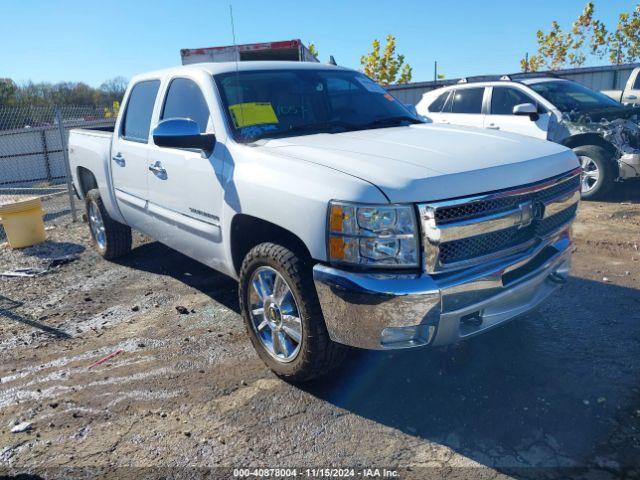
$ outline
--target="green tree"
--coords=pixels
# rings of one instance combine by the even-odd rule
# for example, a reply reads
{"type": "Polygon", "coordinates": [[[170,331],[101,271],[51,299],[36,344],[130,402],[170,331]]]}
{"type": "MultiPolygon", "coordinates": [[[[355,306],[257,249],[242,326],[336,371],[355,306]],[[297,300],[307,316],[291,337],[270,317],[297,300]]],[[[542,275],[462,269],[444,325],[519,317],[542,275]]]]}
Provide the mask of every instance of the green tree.
{"type": "Polygon", "coordinates": [[[619,14],[619,20],[616,29],[610,32],[604,23],[594,17],[595,10],[594,2],[590,1],[585,6],[582,12],[572,24],[571,29],[566,31],[554,20],[549,31],[537,30],[536,37],[538,47],[535,55],[521,59],[520,63],[523,71],[537,71],[543,68],[547,68],[553,70],[569,66],[577,67],[583,65],[590,56],[601,58],[607,56],[612,63],[633,62],[640,59],[640,3],[637,4],[633,12],[619,14]]]}
{"type": "Polygon", "coordinates": [[[10,106],[15,105],[16,101],[16,93],[18,88],[16,84],[11,79],[7,78],[0,78],[0,106],[10,106]]]}
{"type": "Polygon", "coordinates": [[[364,69],[364,73],[377,82],[382,85],[388,85],[394,83],[402,84],[407,83],[412,79],[412,69],[410,65],[406,63],[404,55],[396,54],[396,38],[392,35],[387,35],[386,40],[386,44],[381,55],[381,45],[378,39],[373,39],[371,52],[361,57],[361,64],[364,69]]]}
{"type": "Polygon", "coordinates": [[[14,105],[19,106],[54,106],[75,105],[92,106],[101,108],[107,106],[112,109],[114,102],[121,102],[128,81],[122,77],[117,77],[105,82],[97,89],[81,82],[62,82],[55,84],[45,82],[35,83],[31,81],[18,85],[10,79],[0,79],[0,106],[14,105]]]}
{"type": "Polygon", "coordinates": [[[609,46],[609,58],[611,62],[615,64],[622,63],[631,63],[640,60],[640,3],[638,3],[632,13],[620,13],[618,23],[616,29],[608,36],[609,46]]]}
{"type": "Polygon", "coordinates": [[[318,60],[319,54],[316,47],[314,43],[310,43],[308,46],[308,49],[313,56],[318,60]]]}
{"type": "Polygon", "coordinates": [[[118,114],[120,107],[120,102],[118,101],[113,101],[112,106],[110,107],[104,107],[104,118],[116,118],[118,114]]]}
{"type": "Polygon", "coordinates": [[[536,72],[540,70],[543,64],[542,56],[534,55],[530,57],[526,56],[526,57],[520,60],[520,64],[522,72],[536,72]]]}

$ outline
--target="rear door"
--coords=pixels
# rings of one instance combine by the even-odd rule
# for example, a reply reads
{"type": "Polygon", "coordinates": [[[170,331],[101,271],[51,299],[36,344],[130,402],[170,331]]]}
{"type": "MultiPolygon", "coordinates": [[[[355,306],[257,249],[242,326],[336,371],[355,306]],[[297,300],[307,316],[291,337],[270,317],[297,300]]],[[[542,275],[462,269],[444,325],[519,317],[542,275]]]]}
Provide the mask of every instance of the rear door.
{"type": "Polygon", "coordinates": [[[547,138],[550,113],[522,90],[509,86],[495,86],[490,88],[489,97],[489,111],[485,119],[485,128],[506,131],[543,139],[547,138]],[[517,104],[532,103],[538,107],[538,119],[527,116],[513,115],[513,109],[517,104]]]}
{"type": "Polygon", "coordinates": [[[484,125],[484,116],[482,112],[485,88],[483,87],[469,87],[454,90],[447,100],[440,117],[440,122],[482,128],[484,125]]]}
{"type": "Polygon", "coordinates": [[[158,91],[160,86],[160,80],[142,80],[133,85],[125,102],[124,111],[117,130],[114,134],[113,143],[111,151],[111,169],[116,198],[121,212],[128,223],[144,230],[146,219],[145,207],[148,196],[147,183],[147,177],[150,124],[158,91]]]}
{"type": "MultiPolygon", "coordinates": [[[[223,188],[221,181],[224,163],[223,159],[225,147],[218,142],[214,150],[208,157],[203,151],[195,149],[158,147],[151,140],[147,171],[149,190],[149,211],[155,222],[155,237],[162,242],[212,267],[216,267],[221,260],[221,237],[220,218],[222,206],[223,188]]],[[[213,125],[210,113],[215,105],[211,78],[199,72],[188,76],[179,76],[168,79],[163,89],[162,100],[157,122],[173,118],[187,118],[197,122],[201,133],[208,132],[213,133],[213,125]]]]}

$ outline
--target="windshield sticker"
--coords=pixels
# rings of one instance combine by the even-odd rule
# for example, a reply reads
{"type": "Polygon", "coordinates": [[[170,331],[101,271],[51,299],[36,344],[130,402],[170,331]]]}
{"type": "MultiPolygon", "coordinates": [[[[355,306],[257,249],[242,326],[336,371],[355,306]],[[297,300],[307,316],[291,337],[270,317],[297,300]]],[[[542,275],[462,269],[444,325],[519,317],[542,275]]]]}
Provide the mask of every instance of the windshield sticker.
{"type": "Polygon", "coordinates": [[[361,77],[359,75],[356,79],[364,88],[373,93],[383,94],[387,93],[385,89],[367,77],[361,77]]]}
{"type": "Polygon", "coordinates": [[[267,102],[249,102],[247,103],[241,103],[229,106],[229,110],[235,126],[237,129],[254,125],[271,124],[277,124],[279,122],[271,103],[267,102]]]}

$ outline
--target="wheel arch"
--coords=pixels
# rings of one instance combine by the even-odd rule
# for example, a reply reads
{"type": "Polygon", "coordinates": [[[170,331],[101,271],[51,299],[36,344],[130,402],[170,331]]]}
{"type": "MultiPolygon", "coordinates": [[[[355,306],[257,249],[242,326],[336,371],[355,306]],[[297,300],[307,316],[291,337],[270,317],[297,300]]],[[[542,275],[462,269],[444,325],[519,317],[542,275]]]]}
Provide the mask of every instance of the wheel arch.
{"type": "Polygon", "coordinates": [[[92,189],[98,189],[98,184],[95,175],[89,169],[85,167],[79,166],[76,171],[77,173],[78,184],[79,188],[78,195],[83,199],[85,198],[87,193],[92,189]]]}
{"type": "Polygon", "coordinates": [[[270,242],[282,245],[288,248],[305,260],[310,262],[312,258],[309,250],[303,240],[291,231],[265,220],[248,214],[236,214],[232,220],[230,231],[230,236],[231,254],[235,273],[239,274],[242,263],[246,255],[252,248],[261,243],[270,242]]]}
{"type": "Polygon", "coordinates": [[[609,155],[611,160],[615,159],[617,152],[616,148],[609,142],[600,135],[596,133],[580,133],[582,134],[573,135],[563,140],[562,144],[567,147],[572,149],[577,147],[593,145],[601,147],[606,150],[609,155]]]}

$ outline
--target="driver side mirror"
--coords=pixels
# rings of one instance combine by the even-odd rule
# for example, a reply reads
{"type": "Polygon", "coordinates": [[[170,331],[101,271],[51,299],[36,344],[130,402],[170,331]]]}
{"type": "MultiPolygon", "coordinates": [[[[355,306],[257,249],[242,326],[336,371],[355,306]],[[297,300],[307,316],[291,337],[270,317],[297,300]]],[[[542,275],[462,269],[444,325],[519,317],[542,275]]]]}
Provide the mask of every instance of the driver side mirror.
{"type": "Polygon", "coordinates": [[[524,103],[522,104],[518,104],[513,107],[513,115],[520,116],[528,116],[533,121],[538,120],[539,116],[537,107],[531,103],[524,103]]]}
{"type": "Polygon", "coordinates": [[[215,135],[210,133],[201,133],[198,125],[195,121],[184,118],[171,118],[161,121],[153,131],[153,139],[155,144],[160,147],[179,148],[191,148],[203,150],[205,152],[212,152],[216,142],[215,135]]]}
{"type": "Polygon", "coordinates": [[[417,119],[424,121],[426,123],[433,123],[431,119],[420,114],[417,110],[415,105],[411,104],[404,104],[405,108],[417,119]]]}
{"type": "Polygon", "coordinates": [[[419,118],[419,114],[418,113],[415,105],[411,104],[404,104],[405,108],[414,116],[419,118]]]}

